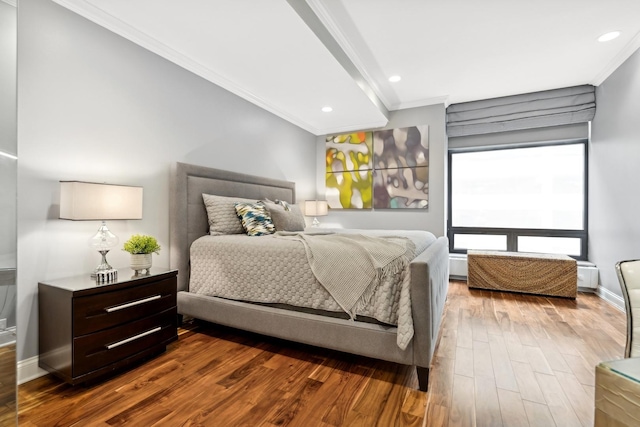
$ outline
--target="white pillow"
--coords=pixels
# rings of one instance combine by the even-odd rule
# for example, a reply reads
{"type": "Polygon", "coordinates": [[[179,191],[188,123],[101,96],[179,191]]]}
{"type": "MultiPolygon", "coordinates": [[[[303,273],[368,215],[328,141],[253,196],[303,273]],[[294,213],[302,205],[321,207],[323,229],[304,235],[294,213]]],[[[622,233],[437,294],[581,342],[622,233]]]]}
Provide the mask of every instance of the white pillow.
{"type": "Polygon", "coordinates": [[[209,225],[209,231],[211,235],[238,234],[244,234],[245,231],[240,220],[237,215],[234,203],[241,202],[255,203],[256,199],[247,199],[235,197],[229,197],[205,194],[202,194],[207,213],[209,225]]]}

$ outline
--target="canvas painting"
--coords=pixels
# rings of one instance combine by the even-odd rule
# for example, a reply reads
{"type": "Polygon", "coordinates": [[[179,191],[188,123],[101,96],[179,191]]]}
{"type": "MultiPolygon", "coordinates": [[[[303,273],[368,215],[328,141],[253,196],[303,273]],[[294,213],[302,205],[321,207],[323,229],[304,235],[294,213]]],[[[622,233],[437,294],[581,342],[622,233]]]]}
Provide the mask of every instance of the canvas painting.
{"type": "Polygon", "coordinates": [[[374,192],[373,196],[374,200],[373,204],[375,209],[424,209],[428,207],[428,167],[417,167],[378,169],[374,170],[373,177],[374,192]]]}
{"type": "Polygon", "coordinates": [[[372,190],[373,148],[371,132],[359,132],[348,134],[328,136],[326,140],[326,199],[330,208],[335,209],[370,209],[372,205],[372,190]]]}
{"type": "Polygon", "coordinates": [[[374,164],[374,196],[373,208],[380,209],[419,208],[423,209],[428,207],[429,144],[428,133],[428,125],[377,131],[373,132],[374,164]]]}
{"type": "Polygon", "coordinates": [[[361,170],[359,171],[332,172],[326,173],[326,199],[330,208],[335,209],[371,209],[372,205],[372,182],[373,184],[372,170],[361,170]]]}

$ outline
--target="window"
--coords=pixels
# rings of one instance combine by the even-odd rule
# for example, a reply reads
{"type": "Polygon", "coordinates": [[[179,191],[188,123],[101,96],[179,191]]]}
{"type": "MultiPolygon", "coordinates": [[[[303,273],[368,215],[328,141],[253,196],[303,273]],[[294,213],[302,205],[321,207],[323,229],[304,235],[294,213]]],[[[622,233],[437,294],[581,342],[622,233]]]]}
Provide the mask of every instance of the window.
{"type": "Polygon", "coordinates": [[[511,251],[557,253],[567,254],[580,259],[586,259],[587,236],[586,231],[587,216],[586,211],[587,174],[586,167],[586,141],[564,144],[476,149],[452,150],[449,154],[449,230],[450,248],[452,252],[464,252],[469,249],[507,250],[511,251]]]}

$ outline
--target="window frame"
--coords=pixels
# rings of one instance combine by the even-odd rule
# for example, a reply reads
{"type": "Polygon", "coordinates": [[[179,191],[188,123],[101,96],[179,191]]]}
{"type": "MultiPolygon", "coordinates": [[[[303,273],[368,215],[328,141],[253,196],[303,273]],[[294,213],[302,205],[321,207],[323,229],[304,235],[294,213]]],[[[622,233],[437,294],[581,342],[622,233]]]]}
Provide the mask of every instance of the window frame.
{"type": "Polygon", "coordinates": [[[449,240],[449,252],[467,254],[467,249],[454,249],[454,238],[456,234],[506,235],[507,245],[506,252],[518,252],[518,236],[547,237],[564,237],[580,239],[580,255],[568,255],[577,260],[588,260],[588,195],[589,191],[588,152],[588,139],[577,139],[564,141],[542,142],[523,144],[504,144],[493,146],[454,148],[448,149],[447,198],[448,211],[447,216],[447,236],[449,240]],[[453,170],[452,165],[453,155],[458,153],[479,152],[553,146],[566,145],[578,145],[583,144],[584,153],[584,188],[583,211],[583,228],[579,230],[572,230],[525,228],[468,227],[457,227],[452,225],[453,205],[453,170]]]}

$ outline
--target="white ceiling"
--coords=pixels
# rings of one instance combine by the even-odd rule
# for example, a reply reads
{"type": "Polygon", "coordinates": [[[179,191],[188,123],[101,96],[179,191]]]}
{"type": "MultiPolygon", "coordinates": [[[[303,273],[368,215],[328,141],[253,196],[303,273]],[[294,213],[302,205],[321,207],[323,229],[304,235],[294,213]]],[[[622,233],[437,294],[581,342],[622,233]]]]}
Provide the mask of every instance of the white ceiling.
{"type": "Polygon", "coordinates": [[[269,111],[317,135],[386,126],[390,111],[439,103],[448,104],[584,84],[598,85],[640,46],[640,0],[630,0],[327,0],[53,0],[58,3],[269,111]],[[622,31],[621,37],[606,43],[595,40],[602,34],[614,30],[622,31]],[[392,84],[387,78],[397,73],[403,79],[392,84]],[[330,114],[320,111],[325,106],[334,107],[330,114]]]}

